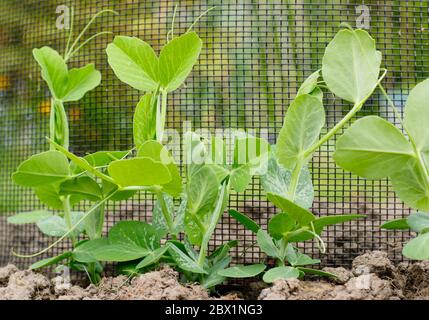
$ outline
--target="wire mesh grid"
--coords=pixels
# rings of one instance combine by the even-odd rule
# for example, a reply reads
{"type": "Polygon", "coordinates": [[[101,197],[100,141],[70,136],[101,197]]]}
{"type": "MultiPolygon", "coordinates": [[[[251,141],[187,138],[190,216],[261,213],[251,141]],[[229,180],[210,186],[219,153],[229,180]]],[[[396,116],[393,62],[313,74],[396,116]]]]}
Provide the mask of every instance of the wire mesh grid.
{"type": "MultiPolygon", "coordinates": [[[[6,217],[17,212],[42,208],[31,191],[14,186],[10,176],[20,162],[32,154],[46,150],[50,106],[48,92],[31,53],[32,48],[48,45],[60,51],[65,47],[67,32],[56,28],[56,6],[63,4],[74,7],[76,28],[81,27],[98,11],[109,8],[119,12],[119,16],[105,15],[92,27],[92,31],[111,30],[116,34],[135,36],[145,40],[159,50],[165,42],[176,2],[178,6],[176,33],[184,32],[198,15],[211,7],[216,6],[195,28],[205,44],[199,61],[186,85],[169,97],[167,127],[181,130],[185,120],[190,121],[193,129],[208,128],[212,133],[217,128],[241,128],[268,131],[268,138],[273,144],[282,124],[284,115],[300,84],[311,72],[320,68],[324,49],[343,21],[355,26],[363,11],[361,1],[255,0],[229,1],[162,1],[143,0],[89,1],[5,0],[0,5],[0,114],[2,135],[0,141],[0,266],[10,261],[24,268],[31,261],[11,256],[11,250],[22,253],[33,253],[47,246],[53,240],[42,236],[34,226],[11,226],[6,223],[6,217]]],[[[409,211],[394,195],[388,181],[366,181],[344,172],[334,164],[331,158],[335,143],[332,139],[315,155],[311,168],[316,195],[313,210],[318,215],[359,213],[367,215],[367,219],[330,228],[324,235],[328,250],[321,258],[325,266],[348,266],[355,256],[368,250],[386,250],[394,260],[401,260],[400,249],[408,234],[380,231],[379,226],[382,221],[407,215],[409,211]]],[[[132,115],[141,94],[119,81],[108,66],[104,48],[112,40],[110,35],[93,41],[71,61],[72,67],[94,62],[103,75],[102,85],[78,102],[66,105],[70,122],[72,151],[80,155],[101,150],[127,150],[132,144],[132,115]]],[[[369,30],[383,54],[383,66],[389,70],[385,85],[401,109],[411,87],[429,74],[428,10],[426,1],[386,1],[364,1],[370,17],[369,30]]],[[[252,244],[255,238],[238,224],[225,215],[216,231],[212,246],[233,239],[240,240],[240,246],[234,249],[235,263],[260,262],[261,254],[252,244]]],[[[266,201],[257,177],[243,195],[231,195],[230,206],[246,214],[263,226],[277,210],[266,201]]],[[[119,220],[126,219],[151,220],[152,197],[141,194],[131,200],[107,205],[106,230],[119,220]]],[[[332,95],[326,95],[324,101],[327,114],[327,125],[332,127],[351,107],[332,95]]],[[[358,115],[378,114],[390,120],[395,120],[382,98],[375,95],[358,115]]],[[[305,252],[319,256],[316,244],[309,242],[304,245],[305,252]]],[[[63,241],[48,253],[52,255],[70,247],[63,241]]]]}

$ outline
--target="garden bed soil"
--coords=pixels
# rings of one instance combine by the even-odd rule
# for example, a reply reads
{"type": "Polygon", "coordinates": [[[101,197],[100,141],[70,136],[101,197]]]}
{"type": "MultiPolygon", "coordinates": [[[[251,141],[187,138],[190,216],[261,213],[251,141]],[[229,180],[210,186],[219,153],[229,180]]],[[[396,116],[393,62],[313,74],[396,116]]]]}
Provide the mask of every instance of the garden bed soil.
{"type": "Polygon", "coordinates": [[[323,270],[338,274],[336,280],[316,279],[295,280],[297,279],[280,280],[271,285],[258,281],[250,281],[244,286],[219,286],[217,293],[211,294],[197,284],[182,284],[179,280],[179,273],[164,265],[160,270],[155,271],[130,279],[125,276],[109,277],[103,278],[99,286],[90,285],[86,287],[71,284],[59,276],[49,279],[42,274],[26,270],[20,271],[13,265],[9,265],[0,269],[0,299],[14,300],[18,299],[31,300],[195,300],[218,299],[303,300],[369,300],[429,299],[429,261],[412,263],[405,262],[395,266],[387,257],[386,252],[374,251],[354,258],[352,269],[348,270],[343,268],[327,268],[323,270]]]}

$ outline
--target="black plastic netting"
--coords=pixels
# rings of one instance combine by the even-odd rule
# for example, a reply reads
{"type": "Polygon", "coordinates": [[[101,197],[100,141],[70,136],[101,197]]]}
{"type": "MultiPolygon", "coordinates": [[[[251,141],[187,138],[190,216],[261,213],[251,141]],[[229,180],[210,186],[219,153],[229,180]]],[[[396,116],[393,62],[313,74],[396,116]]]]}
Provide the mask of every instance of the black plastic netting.
{"type": "MultiPolygon", "coordinates": [[[[49,108],[49,93],[31,53],[32,49],[46,45],[62,51],[67,40],[67,32],[56,28],[57,5],[74,6],[76,29],[81,29],[96,12],[109,8],[119,12],[119,16],[103,15],[90,31],[111,30],[116,34],[140,37],[159,49],[165,41],[177,2],[176,32],[185,31],[198,15],[214,5],[213,10],[198,23],[195,29],[203,41],[204,47],[198,63],[184,87],[169,96],[168,128],[181,129],[185,120],[190,121],[193,129],[239,128],[261,130],[268,130],[270,142],[274,143],[283,121],[283,117],[301,82],[320,66],[324,49],[338,30],[341,22],[367,27],[383,54],[383,66],[389,70],[385,83],[398,106],[402,108],[410,88],[429,75],[428,1],[319,1],[297,0],[186,1],[118,0],[107,1],[1,0],[0,8],[0,265],[12,262],[24,268],[30,261],[14,257],[10,252],[33,253],[47,246],[52,240],[42,235],[33,226],[11,226],[6,223],[7,215],[42,208],[30,190],[13,186],[11,174],[20,162],[35,153],[47,150],[49,108]]],[[[336,141],[332,140],[316,154],[311,166],[316,194],[313,210],[318,215],[359,213],[367,215],[367,219],[331,228],[323,235],[327,242],[328,253],[321,256],[324,266],[348,265],[355,256],[368,250],[387,250],[393,259],[401,260],[401,247],[408,234],[379,231],[380,222],[406,216],[409,210],[395,196],[387,181],[367,181],[346,173],[336,166],[331,156],[336,141]]],[[[119,82],[108,65],[105,49],[113,36],[102,36],[91,43],[70,61],[74,67],[94,62],[103,75],[102,84],[78,103],[66,105],[71,127],[71,150],[79,155],[100,150],[123,150],[132,146],[132,115],[141,93],[119,82]]],[[[215,234],[216,244],[232,239],[240,239],[240,246],[234,249],[236,264],[260,261],[260,251],[251,245],[255,239],[238,224],[225,215],[215,234]]],[[[229,205],[264,225],[276,209],[267,202],[257,177],[244,195],[232,195],[229,205]]],[[[142,194],[125,202],[109,204],[105,230],[121,219],[137,219],[150,221],[153,198],[142,194]]],[[[330,127],[349,110],[350,105],[327,94],[324,100],[327,116],[327,123],[330,127]]],[[[375,95],[358,115],[377,114],[395,122],[393,115],[382,98],[375,95]]],[[[305,252],[318,254],[316,244],[309,242],[305,244],[305,252]]],[[[51,250],[50,254],[58,253],[70,244],[65,241],[51,250]]]]}

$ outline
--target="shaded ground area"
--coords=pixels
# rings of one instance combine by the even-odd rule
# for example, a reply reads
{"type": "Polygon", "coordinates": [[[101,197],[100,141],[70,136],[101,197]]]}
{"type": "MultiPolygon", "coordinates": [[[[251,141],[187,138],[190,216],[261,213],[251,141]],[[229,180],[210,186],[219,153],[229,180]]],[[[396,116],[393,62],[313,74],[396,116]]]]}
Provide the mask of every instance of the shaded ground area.
{"type": "Polygon", "coordinates": [[[225,292],[225,295],[211,294],[199,285],[180,283],[179,276],[177,272],[165,266],[158,270],[130,279],[124,276],[110,277],[103,278],[99,286],[90,285],[85,288],[71,284],[60,276],[49,279],[41,273],[36,273],[28,270],[20,271],[13,265],[9,265],[0,269],[0,299],[51,300],[101,300],[132,300],[136,299],[151,300],[239,299],[314,300],[358,300],[375,299],[379,300],[420,299],[429,299],[429,261],[413,263],[404,263],[394,266],[385,253],[380,251],[374,251],[357,257],[353,262],[352,270],[341,268],[325,268],[325,270],[337,274],[338,278],[334,280],[308,279],[304,281],[293,279],[276,281],[273,285],[269,286],[259,281],[249,282],[246,286],[225,292]]]}

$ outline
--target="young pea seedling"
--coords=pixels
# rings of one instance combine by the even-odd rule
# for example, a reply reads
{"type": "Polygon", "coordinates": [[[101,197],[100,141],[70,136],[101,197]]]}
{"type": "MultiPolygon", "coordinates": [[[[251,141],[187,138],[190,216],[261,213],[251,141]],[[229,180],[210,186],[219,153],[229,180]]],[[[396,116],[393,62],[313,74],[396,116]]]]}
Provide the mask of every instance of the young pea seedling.
{"type": "Polygon", "coordinates": [[[429,108],[427,104],[429,96],[429,78],[416,86],[410,93],[405,106],[403,118],[381,85],[380,89],[393,109],[406,135],[401,132],[395,125],[377,116],[370,116],[357,120],[338,140],[334,156],[336,163],[344,169],[367,179],[376,179],[389,178],[397,195],[407,205],[420,211],[412,213],[408,218],[390,221],[383,224],[381,228],[388,229],[411,230],[419,235],[404,246],[403,253],[407,258],[419,260],[429,259],[429,168],[428,163],[429,130],[427,125],[429,118],[429,108]]]}
{"type": "MultiPolygon", "coordinates": [[[[62,211],[59,215],[47,210],[42,210],[18,214],[8,219],[9,223],[20,224],[35,223],[44,234],[54,237],[69,237],[75,247],[79,244],[78,237],[84,232],[91,238],[101,237],[104,212],[103,207],[105,195],[104,190],[90,174],[80,171],[74,166],[70,164],[66,157],[52,146],[50,151],[37,154],[22,163],[13,175],[14,182],[22,186],[32,188],[40,201],[50,209],[62,211]],[[73,206],[84,200],[98,203],[90,216],[83,221],[83,213],[72,211],[73,206]]],[[[93,39],[109,32],[102,32],[90,37],[79,46],[79,42],[96,18],[105,13],[115,13],[110,10],[104,10],[95,15],[72,44],[73,34],[73,21],[64,57],[60,55],[57,51],[49,47],[45,47],[33,50],[33,54],[41,69],[42,77],[48,85],[51,94],[50,129],[50,140],[66,150],[69,148],[69,128],[64,103],[77,101],[100,84],[101,76],[92,63],[77,69],[68,69],[67,62],[82,48],[93,39]]],[[[96,263],[85,265],[76,264],[72,257],[71,252],[66,252],[58,256],[40,261],[30,267],[34,269],[54,264],[66,260],[72,268],[83,269],[89,274],[92,281],[98,281],[98,275],[100,271],[100,265],[96,263]]],[[[93,161],[95,166],[102,166],[116,157],[123,157],[122,153],[101,153],[87,156],[88,161],[93,161]]],[[[39,255],[38,253],[30,257],[39,255]]]]}

